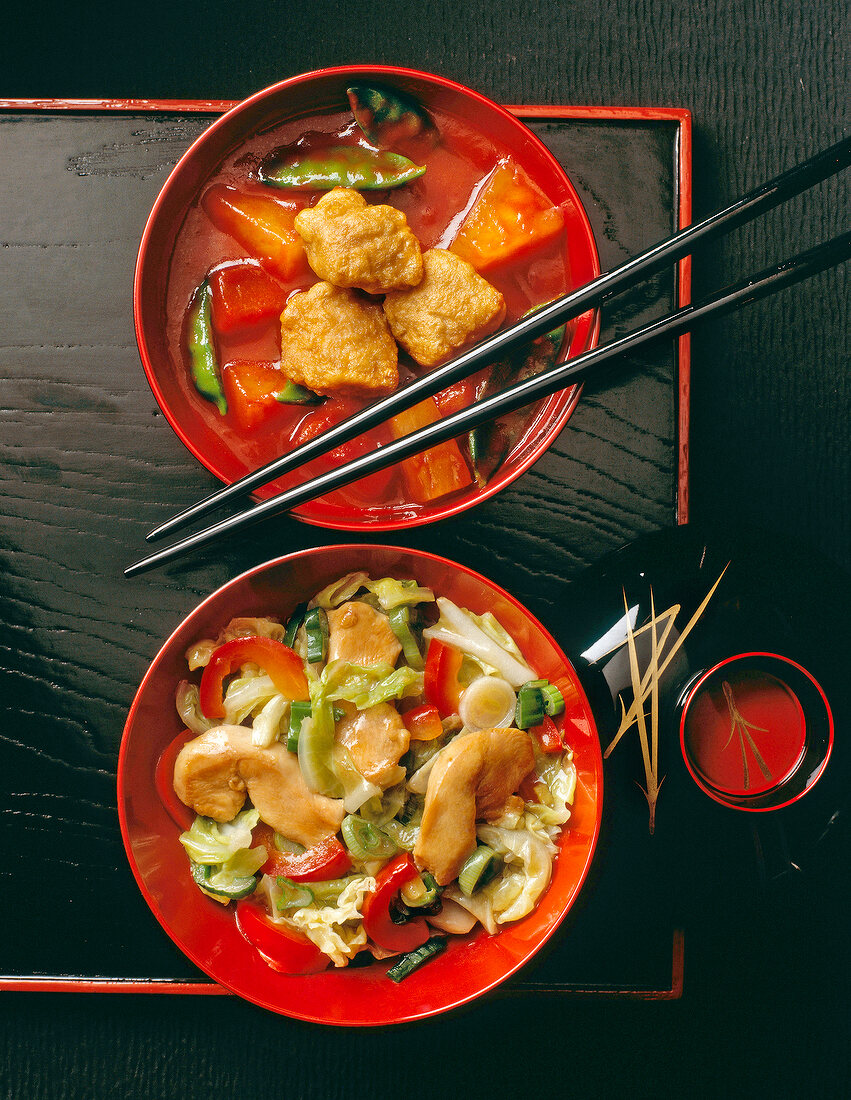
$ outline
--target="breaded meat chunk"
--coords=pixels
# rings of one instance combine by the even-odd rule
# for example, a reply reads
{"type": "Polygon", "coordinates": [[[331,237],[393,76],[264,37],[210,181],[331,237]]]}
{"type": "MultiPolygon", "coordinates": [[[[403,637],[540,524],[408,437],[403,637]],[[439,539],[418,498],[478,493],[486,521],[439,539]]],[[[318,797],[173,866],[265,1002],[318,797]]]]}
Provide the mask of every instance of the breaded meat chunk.
{"type": "Polygon", "coordinates": [[[309,265],[320,278],[337,286],[359,288],[373,295],[394,289],[415,286],[422,280],[423,268],[420,243],[410,229],[403,213],[388,205],[369,205],[361,194],[349,188],[334,188],[320,199],[315,206],[302,210],[295,218],[295,228],[303,240],[309,265]]]}
{"type": "Polygon", "coordinates": [[[497,328],[504,318],[506,308],[502,294],[477,273],[471,264],[449,251],[432,248],[423,254],[425,273],[422,281],[416,288],[389,292],[384,301],[384,311],[393,334],[401,346],[421,365],[434,366],[447,359],[460,348],[483,337],[497,328]]]}
{"type": "Polygon", "coordinates": [[[293,294],[281,315],[281,366],[285,377],[322,395],[376,395],[390,393],[398,386],[398,350],[379,304],[368,299],[356,291],[321,282],[306,291],[293,294]]]}

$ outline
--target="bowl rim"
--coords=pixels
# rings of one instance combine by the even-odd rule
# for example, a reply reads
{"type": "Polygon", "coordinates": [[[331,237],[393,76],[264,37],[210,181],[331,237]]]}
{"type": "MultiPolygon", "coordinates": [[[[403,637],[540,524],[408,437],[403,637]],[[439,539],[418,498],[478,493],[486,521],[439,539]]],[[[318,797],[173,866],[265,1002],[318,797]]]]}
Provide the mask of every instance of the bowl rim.
{"type": "MultiPolygon", "coordinates": [[[[190,144],[173,167],[155,199],[142,233],[135,263],[132,294],[135,335],[138,351],[147,381],[158,406],[180,441],[199,463],[225,485],[233,481],[221,471],[219,462],[206,456],[194,442],[167,400],[159,383],[143,321],[143,287],[146,258],[160,213],[186,167],[220,131],[268,97],[313,80],[369,75],[376,78],[424,80],[469,99],[504,118],[511,126],[525,128],[527,140],[562,179],[582,228],[583,242],[591,262],[592,278],[599,277],[601,270],[599,253],[589,217],[568,173],[545,143],[512,111],[481,93],[447,77],[427,71],[391,65],[349,64],[311,70],[291,76],[257,91],[227,110],[190,144]]],[[[564,405],[537,441],[512,468],[499,472],[482,488],[478,488],[474,495],[429,506],[425,514],[416,513],[398,517],[371,518],[367,525],[352,518],[317,515],[303,512],[304,504],[289,513],[301,522],[331,530],[359,532],[388,532],[420,526],[456,515],[489,499],[512,484],[536,462],[552,445],[576,409],[583,387],[578,383],[547,398],[548,406],[564,405]]],[[[601,309],[593,310],[584,350],[591,350],[598,345],[601,326],[601,309]]]]}
{"type": "MultiPolygon", "coordinates": [[[[760,813],[780,810],[792,805],[806,795],[824,774],[831,757],[834,743],[835,725],[832,708],[822,686],[809,670],[795,660],[782,654],[766,650],[749,650],[728,655],[695,675],[689,682],[680,702],[679,735],[681,757],[692,780],[703,793],[726,808],[749,813],[760,813]],[[712,786],[693,763],[686,745],[687,734],[686,729],[689,708],[706,682],[730,664],[753,659],[767,659],[794,670],[813,691],[813,698],[821,703],[827,730],[827,742],[823,757],[808,779],[802,790],[779,801],[774,801],[775,788],[752,797],[725,795],[712,786]]],[[[799,694],[794,685],[787,685],[797,698],[799,694]]],[[[802,756],[796,768],[804,762],[802,756]]]]}
{"type": "MultiPolygon", "coordinates": [[[[136,691],[123,728],[117,763],[117,805],[122,844],[134,878],[148,907],[171,941],[193,964],[224,988],[246,1000],[278,1014],[313,1023],[360,1027],[412,1022],[453,1011],[488,994],[513,976],[547,945],[573,908],[589,875],[601,834],[604,793],[602,754],[595,718],[585,690],[572,663],[556,640],[532,612],[513,595],[475,569],[430,551],[385,544],[340,543],[294,551],[251,567],[209,593],[182,618],[152,659],[136,691]],[[206,610],[229,591],[250,581],[252,577],[308,557],[319,557],[328,552],[357,555],[365,550],[382,554],[409,556],[463,573],[515,607],[572,672],[572,680],[579,693],[589,720],[589,743],[597,746],[593,761],[596,789],[593,822],[580,872],[555,920],[541,935],[539,941],[520,958],[512,957],[502,973],[471,993],[450,994],[446,1002],[434,1008],[425,1008],[391,1019],[369,1020],[339,1020],[275,1003],[271,997],[251,996],[232,979],[218,975],[213,964],[179,940],[148,885],[133,851],[128,805],[132,787],[128,783],[127,764],[133,728],[147,688],[192,619],[202,618],[206,610]]],[[[155,754],[157,759],[164,746],[158,746],[155,754]]],[[[517,925],[506,926],[507,933],[517,925]]]]}

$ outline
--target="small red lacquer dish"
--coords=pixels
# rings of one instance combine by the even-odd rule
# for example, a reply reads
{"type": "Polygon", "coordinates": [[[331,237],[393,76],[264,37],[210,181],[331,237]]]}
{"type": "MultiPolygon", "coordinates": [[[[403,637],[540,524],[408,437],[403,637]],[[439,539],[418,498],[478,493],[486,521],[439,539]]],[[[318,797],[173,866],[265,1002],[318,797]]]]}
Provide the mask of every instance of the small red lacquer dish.
{"type": "Polygon", "coordinates": [[[269,1010],[306,1021],[351,1026],[377,1026],[433,1016],[472,1001],[507,980],[538,953],[565,920],[586,880],[600,833],[603,784],[602,755],[593,714],[574,669],[550,634],[517,600],[473,570],[425,552],[380,545],[342,545],[308,550],[263,564],[229,582],[202,602],[181,624],[156,655],[136,695],[125,726],[118,763],[118,805],[123,841],[134,876],[155,917],[180,950],[211,978],[234,993],[269,1010]],[[559,686],[568,705],[563,720],[564,737],[573,749],[578,778],[572,817],[560,836],[550,884],[532,914],[490,936],[480,926],[466,936],[452,936],[445,952],[398,985],[386,976],[392,960],[296,976],[275,971],[239,932],[233,912],[202,894],[194,885],[179,835],[188,822],[166,782],[184,729],[175,707],[176,684],[187,676],[186,650],[201,638],[213,636],[234,616],[274,616],[286,621],[300,602],[347,573],[364,569],[373,577],[411,578],[476,613],[491,612],[508,631],[538,675],[559,686]]]}
{"type": "MultiPolygon", "coordinates": [[[[446,78],[412,70],[383,66],[346,66],[299,75],[261,91],[216,120],[181,158],[158,196],[143,233],[135,272],[134,305],[136,334],[141,360],[154,396],[172,428],[194,456],[221,481],[230,483],[288,449],[312,414],[310,409],[279,408],[267,423],[247,430],[233,415],[220,415],[193,387],[187,367],[183,328],[186,306],[211,264],[244,259],[244,254],[208,223],[201,199],[211,185],[259,188],[257,181],[245,183],[264,154],[275,148],[275,135],[311,131],[330,113],[348,111],[347,88],[354,83],[379,84],[412,97],[441,120],[450,136],[455,126],[470,139],[471,158],[481,155],[484,174],[507,157],[562,214],[565,226],[553,246],[560,266],[558,280],[542,258],[532,253],[522,272],[527,295],[536,286],[537,306],[594,279],[601,272],[592,229],[579,197],[557,159],[517,116],[481,95],[446,78]]],[[[430,501],[413,500],[402,476],[378,482],[371,478],[300,506],[293,514],[304,521],[334,529],[383,531],[419,525],[456,514],[494,495],[526,471],[554,440],[578,404],[579,385],[554,395],[528,410],[505,450],[484,479],[471,476],[453,492],[430,501]]],[[[417,186],[422,188],[423,203],[408,212],[416,218],[424,247],[447,247],[445,240],[429,241],[429,222],[451,180],[462,173],[450,139],[441,162],[433,166],[433,195],[427,190],[428,169],[417,186]]],[[[559,358],[574,356],[596,345],[599,333],[599,313],[591,310],[568,325],[559,358]]],[[[276,193],[282,203],[306,204],[313,199],[304,192],[295,195],[276,193]]],[[[258,499],[269,497],[291,482],[277,481],[257,490],[258,499]]],[[[339,456],[314,462],[307,473],[316,474],[339,463],[339,456]]],[[[257,358],[268,359],[274,350],[258,336],[257,358]]],[[[395,203],[392,192],[373,192],[371,201],[395,203]]],[[[485,273],[488,279],[499,280],[499,271],[485,273]]],[[[455,201],[473,201],[460,191],[455,201]]],[[[512,272],[506,286],[519,285],[512,272]]],[[[518,299],[514,313],[523,312],[518,299]]]]}
{"type": "Polygon", "coordinates": [[[708,796],[730,808],[751,811],[767,811],[786,807],[806,794],[823,774],[831,754],[834,730],[833,716],[825,693],[809,672],[795,661],[773,653],[755,652],[732,656],[693,678],[680,699],[680,741],[685,764],[694,781],[708,796]]]}

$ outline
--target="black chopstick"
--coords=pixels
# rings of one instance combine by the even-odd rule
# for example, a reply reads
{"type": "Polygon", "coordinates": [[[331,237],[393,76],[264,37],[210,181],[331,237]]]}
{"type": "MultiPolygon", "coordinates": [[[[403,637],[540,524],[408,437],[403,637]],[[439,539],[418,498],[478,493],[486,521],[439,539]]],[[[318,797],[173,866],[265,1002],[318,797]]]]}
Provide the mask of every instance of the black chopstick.
{"type": "Polygon", "coordinates": [[[152,542],[189,524],[234,499],[318,457],[386,421],[390,417],[449,386],[524,343],[537,338],[690,253],[694,247],[730,231],[842,170],[851,163],[851,138],[846,138],[767,182],[716,213],[662,241],[582,287],[540,308],[514,325],[486,339],[464,353],[298,447],[184,509],[149,532],[146,538],[152,542]]]}
{"type": "Polygon", "coordinates": [[[851,231],[730,287],[713,296],[679,310],[605,346],[592,350],[511,386],[492,397],[393,442],[189,536],[128,566],[123,573],[129,577],[168,562],[234,531],[297,506],[473,428],[501,415],[529,404],[586,378],[589,373],[655,340],[675,338],[710,317],[714,319],[800,281],[851,257],[851,231]]]}

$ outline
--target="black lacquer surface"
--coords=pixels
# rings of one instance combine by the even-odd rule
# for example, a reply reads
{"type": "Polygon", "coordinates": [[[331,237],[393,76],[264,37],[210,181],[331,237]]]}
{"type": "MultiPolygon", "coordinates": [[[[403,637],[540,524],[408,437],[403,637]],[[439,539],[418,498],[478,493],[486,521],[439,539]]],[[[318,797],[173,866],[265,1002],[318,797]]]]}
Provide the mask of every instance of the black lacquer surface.
{"type": "MultiPolygon", "coordinates": [[[[7,663],[4,726],[13,733],[3,742],[3,878],[12,893],[37,861],[56,879],[51,899],[63,912],[63,936],[54,937],[54,908],[37,906],[27,921],[16,922],[0,946],[0,974],[12,976],[205,980],[172,946],[148,911],[126,864],[115,817],[115,768],[124,716],[150,657],[200,597],[251,564],[299,547],[361,537],[275,519],[230,542],[148,576],[127,581],[120,571],[142,549],[144,533],[158,519],[209,490],[210,477],[181,446],[157,409],[137,360],[130,305],[133,262],[144,219],[172,163],[212,116],[55,112],[0,114],[6,171],[0,170],[4,207],[22,238],[0,255],[11,346],[5,351],[13,408],[5,448],[7,568],[3,582],[7,624],[15,643],[7,663]],[[28,158],[33,190],[17,187],[18,166],[28,158]]],[[[644,531],[676,523],[676,351],[664,348],[586,386],[580,406],[550,452],[509,490],[459,519],[384,540],[430,548],[480,569],[529,605],[557,633],[565,587],[584,565],[644,531]]],[[[676,229],[678,130],[676,123],[541,121],[533,124],[566,162],[593,220],[604,270],[676,229]],[[629,214],[642,205],[640,226],[629,214]]],[[[588,986],[660,990],[671,987],[673,925],[650,904],[642,914],[651,932],[647,953],[612,949],[618,907],[603,893],[540,972],[555,987],[588,986]]],[[[675,305],[673,273],[616,300],[604,313],[603,339],[644,324],[675,305]]],[[[633,866],[633,842],[622,822],[610,859],[633,866]]]]}
{"type": "MultiPolygon", "coordinates": [[[[114,754],[127,702],[157,643],[205,591],[250,561],[325,537],[318,531],[283,522],[250,545],[118,589],[90,577],[115,577],[143,532],[175,507],[213,488],[158,417],[139,370],[130,321],[130,281],[136,242],[164,169],[203,122],[167,119],[99,139],[61,141],[45,122],[35,145],[23,149],[14,125],[0,124],[0,358],[4,495],[2,528],[3,714],[0,730],[4,816],[3,940],[33,948],[21,926],[35,920],[49,958],[67,927],[114,946],[122,941],[120,906],[88,927],[69,899],[91,875],[114,882],[125,872],[113,804],[114,754]],[[6,837],[8,822],[32,832],[25,861],[6,837]],[[74,196],[87,187],[97,199],[82,218],[74,196]],[[30,738],[47,749],[37,770],[31,762],[30,738]],[[47,163],[65,185],[44,191],[47,163]],[[179,487],[181,499],[160,499],[165,483],[179,487]],[[69,771],[75,780],[70,796],[56,797],[69,771]],[[62,823],[59,852],[47,822],[62,823]]],[[[3,1044],[0,1095],[11,1098],[281,1095],[322,1098],[441,1089],[484,1097],[582,1093],[592,1096],[842,1096],[851,1073],[848,796],[817,845],[792,848],[807,873],[762,883],[754,878],[755,843],[713,812],[690,819],[673,862],[667,840],[652,857],[670,868],[669,908],[688,918],[684,997],[666,1004],[521,991],[417,1027],[374,1033],[330,1033],[269,1015],[228,997],[2,994],[3,1044]]],[[[847,4],[839,0],[731,0],[675,6],[666,0],[583,0],[482,4],[449,0],[392,9],[382,2],[231,5],[212,0],[203,6],[29,5],[8,13],[0,40],[0,96],[238,98],[289,75],[330,64],[380,61],[442,72],[506,103],[673,105],[693,111],[696,218],[849,132],[847,4]]],[[[756,520],[767,546],[791,534],[804,546],[792,572],[777,573],[826,615],[835,674],[844,676],[847,627],[835,615],[850,585],[833,565],[851,566],[851,394],[848,384],[848,273],[842,268],[744,312],[693,340],[691,510],[716,535],[756,520]],[[800,570],[827,554],[826,570],[800,570]]],[[[570,441],[527,475],[507,517],[495,509],[428,531],[429,545],[475,564],[529,599],[542,618],[566,614],[570,578],[635,532],[671,526],[666,444],[634,430],[627,389],[611,382],[588,396],[570,441]],[[512,537],[544,512],[553,541],[530,540],[517,563],[502,549],[504,521],[512,537]],[[567,510],[561,493],[577,485],[579,500],[567,510]]],[[[715,287],[847,228],[849,181],[844,177],[694,257],[695,297],[715,287]]],[[[623,981],[619,959],[646,952],[646,917],[634,905],[655,883],[640,859],[610,874],[604,861],[587,894],[588,909],[606,896],[618,913],[610,972],[623,981]]],[[[646,202],[613,235],[603,186],[594,191],[596,227],[617,259],[645,239],[646,202]]],[[[635,799],[633,759],[616,752],[606,766],[635,799]]],[[[585,139],[577,132],[565,144],[580,184],[585,139]]],[[[616,149],[611,179],[629,182],[634,162],[616,149]]],[[[605,134],[591,127],[587,149],[613,152],[605,134]]],[[[670,787],[659,814],[672,813],[686,787],[670,787]]],[[[125,887],[124,902],[146,916],[125,887]]]]}

